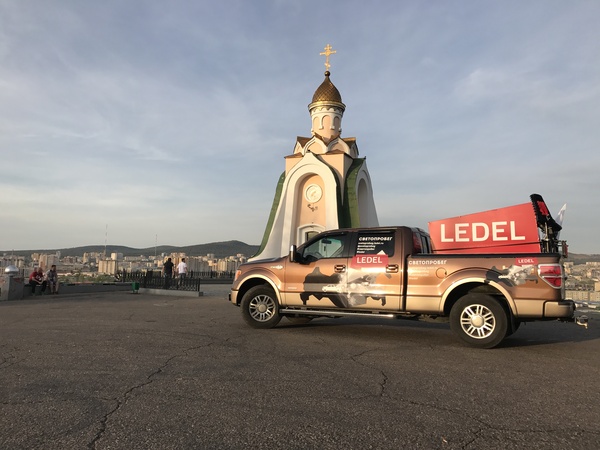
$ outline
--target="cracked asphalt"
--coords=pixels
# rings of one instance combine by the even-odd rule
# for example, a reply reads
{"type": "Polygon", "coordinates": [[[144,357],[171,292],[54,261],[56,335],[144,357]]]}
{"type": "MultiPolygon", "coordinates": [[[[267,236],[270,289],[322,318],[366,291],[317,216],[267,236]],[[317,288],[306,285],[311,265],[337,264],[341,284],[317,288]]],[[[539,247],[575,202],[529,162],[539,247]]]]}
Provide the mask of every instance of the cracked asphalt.
{"type": "Polygon", "coordinates": [[[227,303],[225,290],[197,298],[118,293],[36,299],[0,303],[0,449],[304,449],[600,449],[600,316],[592,316],[589,329],[556,322],[525,324],[499,348],[481,351],[463,346],[451,335],[448,325],[401,320],[317,319],[306,325],[293,325],[284,319],[274,330],[253,330],[244,324],[239,309],[227,303]]]}

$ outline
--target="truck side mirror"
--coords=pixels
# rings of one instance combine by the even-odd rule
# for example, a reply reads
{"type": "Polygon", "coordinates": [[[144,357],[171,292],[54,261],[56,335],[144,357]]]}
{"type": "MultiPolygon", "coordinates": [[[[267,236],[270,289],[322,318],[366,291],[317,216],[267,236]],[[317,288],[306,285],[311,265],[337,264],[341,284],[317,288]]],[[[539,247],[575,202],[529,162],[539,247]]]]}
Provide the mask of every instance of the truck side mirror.
{"type": "Polygon", "coordinates": [[[297,249],[296,245],[291,245],[289,255],[289,261],[293,263],[298,261],[298,257],[297,249]]]}

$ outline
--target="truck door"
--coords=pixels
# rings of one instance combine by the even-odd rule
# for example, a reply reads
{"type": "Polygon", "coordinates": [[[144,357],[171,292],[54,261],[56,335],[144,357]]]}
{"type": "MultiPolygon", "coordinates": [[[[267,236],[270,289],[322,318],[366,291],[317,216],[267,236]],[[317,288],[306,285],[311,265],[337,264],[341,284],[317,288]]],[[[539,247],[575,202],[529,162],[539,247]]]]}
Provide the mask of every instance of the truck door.
{"type": "Polygon", "coordinates": [[[400,295],[402,276],[402,261],[398,254],[395,259],[396,230],[364,230],[358,232],[357,238],[353,245],[352,252],[349,256],[348,277],[348,301],[351,307],[365,309],[382,309],[398,310],[400,305],[400,295]]]}
{"type": "Polygon", "coordinates": [[[351,234],[346,231],[321,236],[299,248],[300,254],[299,261],[294,263],[288,263],[283,290],[284,302],[289,306],[313,306],[323,308],[332,307],[347,308],[347,279],[348,257],[351,234]]]}

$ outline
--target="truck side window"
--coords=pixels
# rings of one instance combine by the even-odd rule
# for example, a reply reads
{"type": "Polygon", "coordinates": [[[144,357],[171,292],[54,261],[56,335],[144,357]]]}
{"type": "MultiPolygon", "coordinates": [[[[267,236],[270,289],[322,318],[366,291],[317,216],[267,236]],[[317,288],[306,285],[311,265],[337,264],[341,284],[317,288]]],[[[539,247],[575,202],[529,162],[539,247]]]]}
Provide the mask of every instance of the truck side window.
{"type": "Polygon", "coordinates": [[[381,232],[360,232],[358,237],[355,255],[369,255],[384,254],[388,256],[394,256],[395,240],[395,234],[391,231],[383,231],[381,232]]]}
{"type": "Polygon", "coordinates": [[[310,262],[326,258],[335,258],[342,257],[346,246],[347,236],[346,234],[342,235],[331,235],[325,236],[305,247],[302,253],[303,259],[310,262]]]}

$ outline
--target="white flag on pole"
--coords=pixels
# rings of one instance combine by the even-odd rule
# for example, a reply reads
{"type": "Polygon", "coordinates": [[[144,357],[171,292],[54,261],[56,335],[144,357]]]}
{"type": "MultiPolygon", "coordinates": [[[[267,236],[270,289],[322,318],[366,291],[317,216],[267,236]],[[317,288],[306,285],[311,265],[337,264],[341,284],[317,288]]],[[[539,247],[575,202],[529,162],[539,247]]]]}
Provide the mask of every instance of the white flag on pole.
{"type": "MultiPolygon", "coordinates": [[[[562,222],[563,224],[564,217],[566,210],[567,204],[565,203],[560,210],[557,215],[557,217],[555,221],[562,227],[562,222]]],[[[560,234],[560,230],[556,235],[556,239],[558,239],[560,234]]]]}
{"type": "Polygon", "coordinates": [[[555,221],[560,225],[562,226],[563,221],[564,219],[564,215],[566,211],[567,204],[564,204],[558,213],[555,221]]]}

